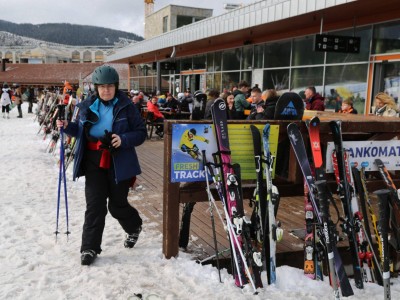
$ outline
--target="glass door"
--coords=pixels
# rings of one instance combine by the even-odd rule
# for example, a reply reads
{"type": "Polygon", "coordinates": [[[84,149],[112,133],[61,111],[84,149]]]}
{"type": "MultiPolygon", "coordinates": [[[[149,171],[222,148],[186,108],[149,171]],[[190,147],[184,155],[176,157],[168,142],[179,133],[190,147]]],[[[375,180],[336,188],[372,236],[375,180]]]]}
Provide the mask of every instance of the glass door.
{"type": "Polygon", "coordinates": [[[399,107],[400,85],[400,61],[383,61],[375,64],[374,78],[373,91],[371,99],[372,99],[372,106],[373,104],[374,95],[375,95],[379,92],[384,92],[392,96],[399,107]]]}

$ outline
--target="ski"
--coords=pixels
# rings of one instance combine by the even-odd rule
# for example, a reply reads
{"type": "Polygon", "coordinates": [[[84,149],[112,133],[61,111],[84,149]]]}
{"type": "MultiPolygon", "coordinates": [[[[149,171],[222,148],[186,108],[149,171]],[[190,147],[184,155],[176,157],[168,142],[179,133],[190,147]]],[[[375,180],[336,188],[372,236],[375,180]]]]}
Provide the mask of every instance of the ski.
{"type": "Polygon", "coordinates": [[[231,252],[235,261],[233,265],[233,275],[237,286],[242,287],[245,283],[250,282],[256,292],[256,286],[254,282],[256,282],[257,286],[262,285],[260,272],[255,268],[250,269],[248,268],[261,263],[258,260],[259,255],[254,252],[250,242],[247,238],[247,226],[250,226],[250,222],[244,214],[241,188],[238,176],[235,173],[231,160],[231,156],[228,133],[226,106],[224,100],[219,98],[213,104],[211,108],[212,117],[218,152],[213,154],[215,166],[218,166],[219,173],[220,189],[220,197],[225,199],[224,203],[227,214],[227,221],[234,228],[234,232],[230,231],[229,234],[231,246],[231,252]],[[246,258],[244,260],[241,254],[243,249],[247,252],[242,255],[246,258]]]}
{"type": "Polygon", "coordinates": [[[318,191],[319,204],[321,221],[322,221],[322,230],[323,236],[325,240],[325,244],[327,253],[329,269],[330,275],[331,285],[334,291],[334,295],[335,299],[340,299],[336,273],[335,272],[333,247],[332,245],[336,239],[334,229],[334,225],[330,218],[329,207],[329,200],[328,193],[327,184],[326,180],[319,180],[315,182],[315,184],[318,191]]]}
{"type": "MultiPolygon", "coordinates": [[[[289,139],[303,175],[308,188],[310,192],[310,198],[318,223],[322,225],[322,220],[319,211],[319,202],[315,194],[315,187],[314,180],[308,158],[303,138],[300,131],[299,127],[294,123],[290,123],[287,128],[289,139]]],[[[346,273],[344,267],[343,263],[335,243],[332,243],[332,249],[333,253],[335,262],[335,268],[336,274],[340,284],[340,288],[343,296],[345,297],[349,296],[354,295],[353,291],[346,273]]]]}
{"type": "Polygon", "coordinates": [[[254,191],[253,197],[250,202],[250,206],[254,206],[251,217],[252,229],[252,237],[258,249],[262,249],[262,257],[263,265],[266,269],[267,273],[267,278],[270,278],[270,261],[265,258],[269,256],[269,250],[265,246],[266,240],[264,240],[266,231],[265,224],[266,224],[267,212],[266,193],[263,169],[262,143],[259,129],[254,125],[250,125],[253,143],[255,165],[256,177],[256,187],[254,191]]]}
{"type": "MultiPolygon", "coordinates": [[[[304,261],[304,271],[305,275],[313,279],[323,280],[322,265],[322,257],[320,257],[319,244],[319,237],[315,234],[316,230],[316,220],[314,211],[310,199],[307,184],[304,185],[305,217],[305,221],[306,227],[304,245],[305,256],[304,261]]],[[[322,167],[323,164],[322,153],[320,145],[320,133],[319,128],[320,122],[319,118],[316,116],[306,123],[308,130],[314,169],[312,169],[316,181],[324,179],[324,173],[322,167]]]]}
{"type": "Polygon", "coordinates": [[[399,192],[396,187],[391,177],[389,172],[381,159],[375,159],[375,163],[381,176],[385,183],[387,188],[390,192],[389,202],[390,214],[389,216],[390,220],[390,225],[393,233],[391,237],[390,241],[396,251],[400,251],[400,205],[399,192]]]}
{"type": "Polygon", "coordinates": [[[352,197],[350,189],[350,185],[347,179],[345,160],[345,152],[343,145],[341,127],[340,121],[330,121],[330,125],[333,137],[334,145],[335,151],[334,149],[333,156],[334,162],[333,164],[335,169],[335,158],[337,163],[337,171],[338,175],[337,178],[339,190],[339,194],[345,215],[344,226],[343,226],[348,238],[352,262],[355,283],[357,288],[362,289],[364,285],[363,282],[363,277],[358,256],[358,247],[355,229],[355,223],[351,205],[351,201],[352,197]]]}
{"type": "Polygon", "coordinates": [[[389,266],[390,262],[388,245],[389,214],[388,216],[390,191],[386,189],[382,190],[375,191],[375,193],[378,197],[379,201],[379,212],[380,220],[379,224],[381,240],[383,253],[382,252],[381,262],[383,270],[382,275],[383,279],[384,293],[384,299],[388,300],[391,299],[390,284],[390,268],[389,266]]]}
{"type": "Polygon", "coordinates": [[[372,237],[370,228],[369,223],[367,217],[368,216],[367,211],[367,207],[366,202],[367,204],[368,193],[364,184],[363,186],[361,175],[359,170],[354,166],[352,168],[352,172],[354,180],[354,186],[357,194],[358,194],[361,206],[361,211],[364,218],[362,224],[362,228],[367,239],[368,243],[364,245],[365,249],[365,255],[363,258],[367,263],[373,271],[374,281],[381,285],[382,285],[382,275],[379,269],[379,263],[376,258],[377,258],[374,247],[370,241],[372,241],[372,237]],[[376,260],[373,263],[371,260],[372,258],[376,260]]]}
{"type": "Polygon", "coordinates": [[[280,227],[280,223],[276,221],[275,214],[276,208],[279,204],[279,195],[277,187],[272,182],[272,173],[274,161],[274,158],[271,154],[269,144],[270,124],[267,123],[264,127],[262,136],[263,138],[263,142],[265,166],[267,201],[267,212],[264,225],[265,230],[264,233],[264,242],[267,264],[268,283],[272,284],[276,282],[276,243],[281,240],[283,231],[280,227]],[[268,246],[265,244],[268,240],[268,246]]]}

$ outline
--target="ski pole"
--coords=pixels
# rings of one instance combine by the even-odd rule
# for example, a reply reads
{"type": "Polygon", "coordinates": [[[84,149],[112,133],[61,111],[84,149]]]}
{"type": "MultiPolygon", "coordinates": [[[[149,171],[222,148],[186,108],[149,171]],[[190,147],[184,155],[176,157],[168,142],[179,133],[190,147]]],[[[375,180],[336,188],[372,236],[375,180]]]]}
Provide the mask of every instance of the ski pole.
{"type": "MultiPolygon", "coordinates": [[[[213,211],[213,207],[209,196],[210,219],[211,218],[212,229],[214,244],[216,261],[218,270],[219,278],[220,283],[222,283],[220,268],[219,258],[219,254],[217,242],[215,226],[215,223],[213,211]]],[[[207,191],[209,194],[210,188],[206,160],[206,155],[205,150],[202,151],[203,159],[203,166],[205,173],[206,179],[207,191]]]]}

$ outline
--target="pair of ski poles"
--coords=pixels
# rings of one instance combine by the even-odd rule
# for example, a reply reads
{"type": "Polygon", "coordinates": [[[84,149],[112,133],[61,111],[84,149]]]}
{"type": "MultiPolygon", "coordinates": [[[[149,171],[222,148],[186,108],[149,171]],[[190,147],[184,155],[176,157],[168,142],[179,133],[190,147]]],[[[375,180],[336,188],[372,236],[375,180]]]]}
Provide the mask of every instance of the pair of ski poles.
{"type": "MultiPolygon", "coordinates": [[[[60,209],[61,189],[61,183],[63,180],[64,195],[65,199],[66,217],[66,230],[67,238],[70,233],[69,229],[68,208],[68,199],[67,195],[66,176],[65,164],[64,143],[64,136],[63,127],[60,127],[60,152],[59,169],[58,192],[57,204],[56,223],[56,229],[55,233],[56,237],[56,242],[59,232],[59,213],[60,209]]],[[[58,120],[65,120],[65,105],[61,104],[58,104],[58,111],[57,116],[58,120]]]]}

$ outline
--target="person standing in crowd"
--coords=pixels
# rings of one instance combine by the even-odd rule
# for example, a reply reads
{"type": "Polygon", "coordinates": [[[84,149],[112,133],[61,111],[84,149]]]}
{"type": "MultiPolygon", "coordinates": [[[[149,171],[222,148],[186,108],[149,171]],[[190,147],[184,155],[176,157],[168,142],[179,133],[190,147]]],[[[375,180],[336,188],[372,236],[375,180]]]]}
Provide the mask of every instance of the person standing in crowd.
{"type": "Polygon", "coordinates": [[[23,117],[22,112],[22,93],[21,88],[19,84],[16,84],[16,88],[14,94],[15,99],[14,102],[16,106],[17,104],[18,114],[17,118],[21,118],[23,117]]]}
{"type": "Polygon", "coordinates": [[[234,96],[232,93],[228,91],[229,92],[225,92],[222,97],[225,101],[227,108],[227,119],[232,120],[232,119],[236,119],[236,113],[234,105],[234,96]]]}
{"type": "Polygon", "coordinates": [[[7,83],[4,83],[3,85],[2,92],[1,96],[0,101],[2,108],[3,119],[7,117],[8,120],[10,118],[9,115],[10,108],[12,95],[11,91],[7,83]]]}
{"type": "Polygon", "coordinates": [[[252,108],[250,113],[247,119],[250,120],[261,120],[266,119],[265,114],[265,103],[263,99],[262,98],[262,94],[261,90],[257,87],[254,87],[251,91],[252,108]]]}
{"type": "Polygon", "coordinates": [[[211,107],[214,102],[219,96],[220,95],[218,91],[215,89],[210,89],[208,92],[208,98],[205,109],[204,115],[204,119],[212,119],[211,108],[211,107]]]}
{"type": "Polygon", "coordinates": [[[346,98],[348,99],[343,100],[341,105],[341,109],[337,112],[339,113],[354,114],[358,114],[357,110],[353,107],[353,102],[351,98],[346,98]]]}
{"type": "Polygon", "coordinates": [[[28,113],[33,113],[33,104],[35,99],[35,95],[34,88],[32,87],[30,87],[29,90],[28,100],[29,104],[28,109],[28,113]]]}
{"type": "Polygon", "coordinates": [[[238,119],[245,119],[244,109],[250,109],[251,105],[251,103],[246,100],[246,94],[248,93],[249,85],[245,80],[239,82],[238,86],[238,90],[236,90],[236,94],[234,98],[236,114],[238,119]]]}
{"type": "Polygon", "coordinates": [[[311,87],[307,87],[304,93],[305,93],[306,101],[306,105],[305,109],[308,110],[312,110],[323,111],[325,110],[324,99],[320,94],[316,92],[316,90],[314,86],[309,86],[311,87]]]}
{"type": "Polygon", "coordinates": [[[372,107],[372,111],[374,115],[381,116],[398,116],[398,111],[397,106],[393,98],[387,94],[382,92],[379,92],[375,97],[374,106],[372,107]]]}
{"type": "Polygon", "coordinates": [[[107,198],[108,200],[108,209],[113,217],[117,220],[126,233],[126,238],[123,245],[128,248],[134,248],[142,228],[142,220],[137,210],[129,204],[127,198],[131,182],[141,171],[135,148],[143,143],[146,138],[146,130],[138,111],[128,97],[123,92],[118,90],[119,82],[119,75],[115,69],[106,65],[101,65],[94,70],[92,77],[96,92],[93,96],[78,104],[80,110],[76,119],[73,123],[66,120],[57,120],[57,128],[63,127],[66,134],[77,137],[76,153],[74,161],[73,180],[81,176],[85,176],[85,186],[86,206],[85,219],[83,227],[81,250],[81,265],[91,265],[102,251],[101,245],[107,211],[107,198]]]}
{"type": "Polygon", "coordinates": [[[265,103],[265,107],[264,114],[266,119],[269,120],[274,119],[275,113],[276,104],[277,104],[279,97],[277,91],[274,89],[268,89],[263,92],[262,97],[264,99],[265,103]]]}

